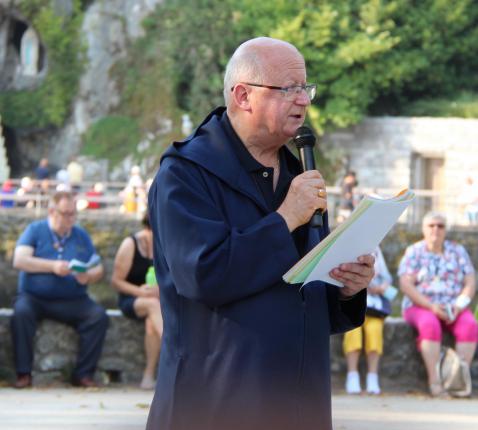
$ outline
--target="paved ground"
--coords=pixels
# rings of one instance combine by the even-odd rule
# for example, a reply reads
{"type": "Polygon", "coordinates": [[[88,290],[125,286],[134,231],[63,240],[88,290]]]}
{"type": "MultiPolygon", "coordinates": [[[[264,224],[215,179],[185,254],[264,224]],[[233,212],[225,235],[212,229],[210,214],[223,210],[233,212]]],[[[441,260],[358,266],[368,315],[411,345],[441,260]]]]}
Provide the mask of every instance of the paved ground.
{"type": "MultiPolygon", "coordinates": [[[[153,393],[131,388],[122,388],[91,390],[64,388],[38,388],[19,391],[8,388],[0,388],[0,430],[89,430],[93,429],[110,430],[144,430],[149,406],[153,393]]],[[[335,430],[478,430],[478,399],[464,400],[429,399],[425,396],[415,395],[383,395],[378,397],[360,396],[348,396],[339,393],[333,397],[333,410],[335,430]]]]}
{"type": "Polygon", "coordinates": [[[399,395],[363,396],[350,396],[344,394],[333,396],[334,430],[478,430],[478,399],[433,399],[423,395],[399,395]]]}
{"type": "Polygon", "coordinates": [[[146,392],[138,389],[88,389],[56,388],[16,390],[11,388],[0,388],[0,430],[85,430],[90,429],[113,430],[144,430],[150,403],[153,395],[151,391],[146,392]]]}

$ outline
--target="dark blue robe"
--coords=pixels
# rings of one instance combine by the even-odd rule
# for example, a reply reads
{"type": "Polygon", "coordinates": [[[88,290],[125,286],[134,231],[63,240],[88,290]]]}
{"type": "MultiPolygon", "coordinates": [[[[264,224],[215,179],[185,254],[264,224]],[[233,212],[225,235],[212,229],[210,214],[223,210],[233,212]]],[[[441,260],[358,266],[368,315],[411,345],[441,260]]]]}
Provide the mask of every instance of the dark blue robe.
{"type": "MultiPolygon", "coordinates": [[[[243,168],[226,137],[220,121],[225,108],[219,108],[210,114],[190,138],[173,144],[165,154],[149,195],[150,221],[153,229],[155,269],[160,287],[164,329],[157,386],[147,425],[147,430],[272,430],[331,429],[329,336],[358,326],[363,322],[365,307],[365,290],[349,301],[338,301],[338,288],[318,281],[305,286],[284,284],[281,277],[300,257],[283,217],[269,209],[248,172],[243,168]]],[[[309,229],[308,250],[329,232],[326,224],[322,229],[309,229]]],[[[295,163],[298,172],[300,166],[294,156],[287,150],[288,163],[295,163]]]]}

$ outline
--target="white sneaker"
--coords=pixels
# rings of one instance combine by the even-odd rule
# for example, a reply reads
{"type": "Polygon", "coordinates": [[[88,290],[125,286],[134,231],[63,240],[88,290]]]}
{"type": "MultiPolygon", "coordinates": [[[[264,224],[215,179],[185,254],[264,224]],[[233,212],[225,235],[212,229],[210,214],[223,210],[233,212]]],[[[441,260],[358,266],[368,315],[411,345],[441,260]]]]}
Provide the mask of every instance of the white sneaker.
{"type": "Polygon", "coordinates": [[[357,371],[355,371],[347,373],[345,389],[348,394],[357,394],[361,393],[360,379],[359,374],[357,371]]]}
{"type": "Polygon", "coordinates": [[[368,373],[367,376],[366,380],[366,384],[367,388],[366,389],[367,393],[372,394],[380,394],[381,390],[379,386],[379,381],[378,374],[376,373],[368,373]]]}

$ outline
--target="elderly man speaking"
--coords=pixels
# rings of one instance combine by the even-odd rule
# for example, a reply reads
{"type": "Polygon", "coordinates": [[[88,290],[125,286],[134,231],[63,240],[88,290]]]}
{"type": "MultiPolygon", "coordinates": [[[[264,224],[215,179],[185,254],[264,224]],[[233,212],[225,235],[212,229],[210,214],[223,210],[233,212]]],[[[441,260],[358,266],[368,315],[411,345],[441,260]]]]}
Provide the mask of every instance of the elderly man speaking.
{"type": "Polygon", "coordinates": [[[358,262],[344,264],[332,271],[331,276],[346,285],[342,289],[320,282],[286,285],[281,276],[301,257],[328,234],[325,183],[318,170],[302,172],[299,162],[285,146],[303,123],[307,108],[315,94],[315,85],[307,83],[304,59],[295,47],[283,41],[262,37],[247,41],[237,48],[227,66],[224,82],[225,107],[211,112],[190,137],[171,146],[165,154],[149,196],[150,219],[154,234],[154,255],[164,319],[164,335],[156,390],[147,425],[148,430],[265,430],[332,429],[331,412],[329,336],[359,326],[364,318],[367,286],[373,275],[373,256],[361,256],[358,262]],[[308,222],[318,208],[324,211],[324,227],[310,229],[308,222]]]}

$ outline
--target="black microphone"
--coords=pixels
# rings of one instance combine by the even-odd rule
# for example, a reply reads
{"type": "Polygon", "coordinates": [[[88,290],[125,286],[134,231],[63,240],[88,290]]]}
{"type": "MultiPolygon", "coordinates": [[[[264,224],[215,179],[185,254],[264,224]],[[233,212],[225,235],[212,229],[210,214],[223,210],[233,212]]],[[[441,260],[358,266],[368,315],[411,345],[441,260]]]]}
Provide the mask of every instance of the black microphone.
{"type": "MultiPolygon", "coordinates": [[[[299,152],[299,157],[303,170],[303,171],[316,170],[313,150],[316,139],[311,129],[305,126],[297,128],[296,134],[293,141],[299,152]]],[[[311,227],[323,227],[323,220],[321,210],[317,210],[312,217],[310,221],[311,227]]]]}

